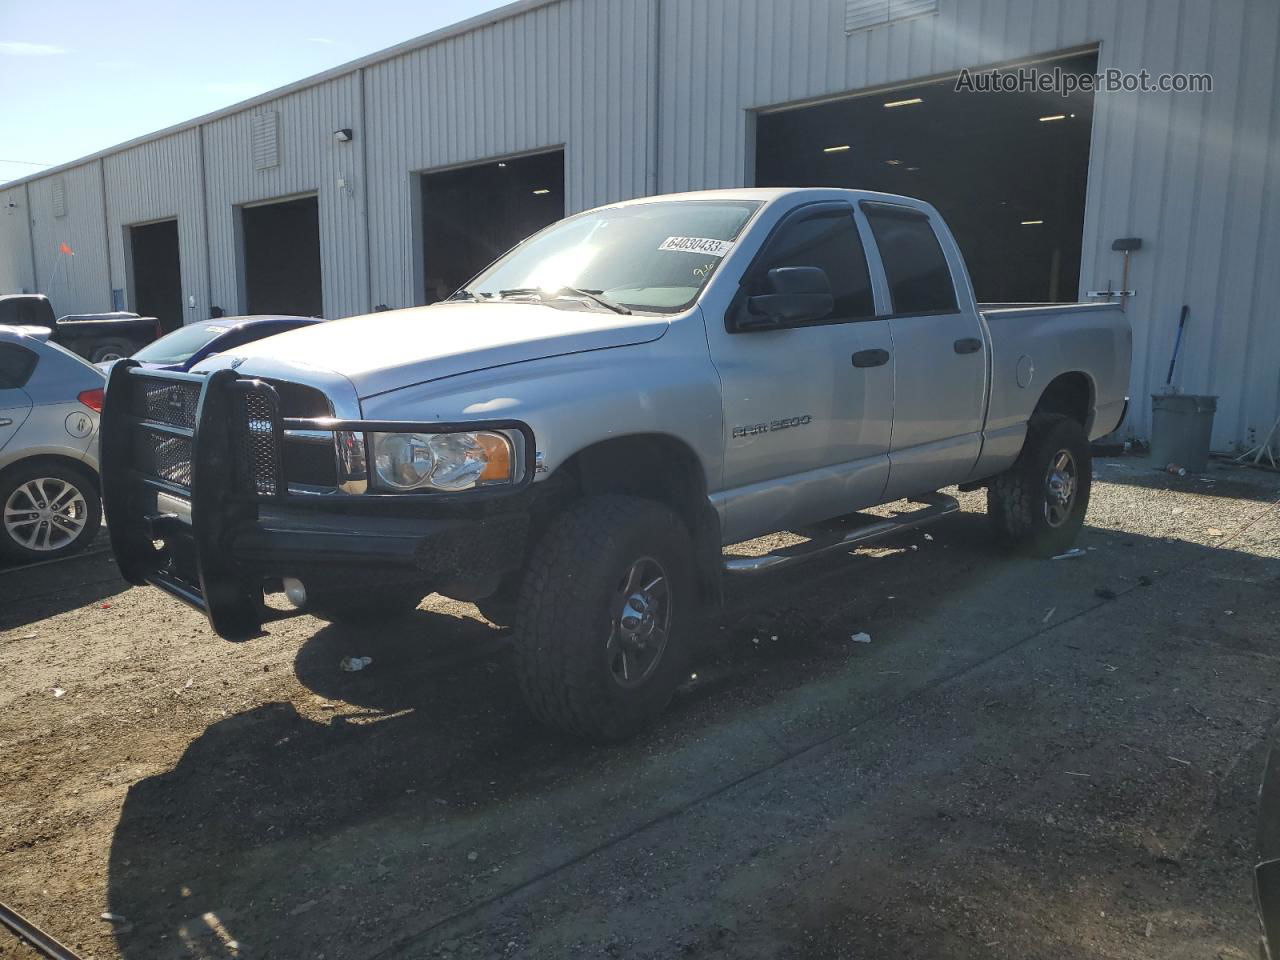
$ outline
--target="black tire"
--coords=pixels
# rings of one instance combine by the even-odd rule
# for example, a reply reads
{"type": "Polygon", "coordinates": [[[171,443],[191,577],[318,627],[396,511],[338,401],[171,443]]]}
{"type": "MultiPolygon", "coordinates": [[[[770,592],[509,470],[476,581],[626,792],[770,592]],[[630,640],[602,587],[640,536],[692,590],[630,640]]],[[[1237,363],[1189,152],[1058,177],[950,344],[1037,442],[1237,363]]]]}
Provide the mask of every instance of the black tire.
{"type": "Polygon", "coordinates": [[[58,461],[34,460],[15,466],[6,472],[0,482],[0,555],[10,560],[25,562],[54,559],[76,553],[92,543],[100,527],[102,515],[100,497],[94,477],[88,470],[58,461]],[[9,511],[25,511],[29,506],[31,520],[9,511]],[[69,496],[61,510],[53,508],[69,496]],[[45,490],[53,499],[41,499],[45,490]]]}
{"type": "Polygon", "coordinates": [[[379,625],[407,617],[430,591],[419,585],[395,585],[379,587],[349,587],[307,584],[306,613],[332,623],[354,627],[379,625]]]}
{"type": "Polygon", "coordinates": [[[1033,418],[1022,452],[1013,466],[995,478],[988,486],[988,517],[998,537],[1008,544],[1034,555],[1053,556],[1069,549],[1076,539],[1084,521],[1091,493],[1092,463],[1088,439],[1082,426],[1068,417],[1054,415],[1033,418]],[[1063,468],[1069,469],[1072,482],[1068,500],[1064,500],[1063,468]]]}
{"type": "Polygon", "coordinates": [[[92,345],[89,351],[89,360],[95,364],[103,361],[127,357],[134,352],[135,348],[133,344],[128,341],[120,339],[107,339],[92,345]]]}
{"type": "Polygon", "coordinates": [[[671,510],[656,502],[624,496],[598,496],[575,502],[554,519],[534,551],[520,589],[514,648],[516,676],[528,705],[540,721],[567,734],[597,742],[616,742],[635,734],[663,712],[684,675],[689,652],[685,636],[696,608],[691,539],[685,526],[671,510]],[[627,597],[642,597],[645,602],[623,609],[627,597]],[[625,581],[634,575],[636,591],[624,589],[625,581]],[[634,616],[646,603],[649,609],[642,618],[634,616]]]}

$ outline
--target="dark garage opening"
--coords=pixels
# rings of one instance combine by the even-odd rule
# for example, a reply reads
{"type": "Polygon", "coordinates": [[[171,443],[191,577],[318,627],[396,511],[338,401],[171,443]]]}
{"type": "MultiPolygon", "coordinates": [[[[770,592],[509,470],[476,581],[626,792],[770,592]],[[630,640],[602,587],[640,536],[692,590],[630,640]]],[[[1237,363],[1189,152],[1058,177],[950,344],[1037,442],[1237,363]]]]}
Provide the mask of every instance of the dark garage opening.
{"type": "Polygon", "coordinates": [[[246,207],[241,210],[244,258],[246,309],[249,314],[286,314],[304,316],[323,316],[318,197],[311,197],[246,207]]]}
{"type": "Polygon", "coordinates": [[[484,163],[422,175],[423,299],[427,304],[447,297],[493,260],[527,236],[564,216],[564,151],[556,151],[484,163]]]}
{"type": "Polygon", "coordinates": [[[166,333],[184,324],[177,219],[172,219],[148,224],[129,227],[129,251],[132,281],[131,303],[134,311],[144,316],[155,316],[166,333]]]}
{"type": "MultiPolygon", "coordinates": [[[[967,261],[978,299],[985,302],[1069,301],[1077,299],[1094,94],[1077,91],[1066,99],[1055,93],[996,93],[956,92],[954,78],[948,80],[760,115],[757,126],[756,181],[760,186],[833,186],[881,191],[918,197],[934,204],[948,222],[967,261]]],[[[1097,52],[1033,65],[1042,72],[1093,73],[1097,67],[1097,52]]]]}

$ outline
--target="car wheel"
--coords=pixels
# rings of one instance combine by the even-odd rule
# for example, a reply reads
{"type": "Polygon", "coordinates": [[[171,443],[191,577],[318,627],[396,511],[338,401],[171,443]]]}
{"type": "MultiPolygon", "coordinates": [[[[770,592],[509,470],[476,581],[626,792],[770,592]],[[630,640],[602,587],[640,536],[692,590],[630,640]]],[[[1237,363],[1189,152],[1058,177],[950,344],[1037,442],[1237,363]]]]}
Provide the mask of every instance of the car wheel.
{"type": "Polygon", "coordinates": [[[686,527],[670,509],[655,502],[624,496],[599,496],[575,502],[553,521],[533,554],[523,581],[516,613],[514,650],[517,680],[532,711],[543,722],[568,734],[603,743],[625,739],[653,721],[666,707],[685,670],[689,648],[684,635],[695,607],[691,540],[686,527]]]}
{"type": "Polygon", "coordinates": [[[89,360],[93,363],[98,363],[117,360],[129,356],[133,351],[133,347],[128,341],[117,339],[106,339],[91,347],[89,353],[89,360]]]}
{"type": "Polygon", "coordinates": [[[26,561],[52,559],[78,552],[93,540],[101,524],[101,505],[96,485],[87,471],[65,464],[46,461],[36,461],[29,464],[21,464],[7,472],[0,481],[0,554],[11,560],[26,561]]]}
{"type": "Polygon", "coordinates": [[[1082,426],[1070,417],[1056,416],[1033,417],[1022,453],[1010,469],[995,478],[988,487],[988,515],[995,531],[1003,541],[1037,555],[1050,556],[1063,552],[1073,544],[1083,524],[1091,493],[1092,464],[1088,439],[1082,426]]]}
{"type": "Polygon", "coordinates": [[[307,596],[305,612],[323,620],[346,626],[372,626],[387,623],[408,616],[430,591],[421,585],[395,585],[376,588],[364,587],[349,587],[306,584],[307,596]]]}

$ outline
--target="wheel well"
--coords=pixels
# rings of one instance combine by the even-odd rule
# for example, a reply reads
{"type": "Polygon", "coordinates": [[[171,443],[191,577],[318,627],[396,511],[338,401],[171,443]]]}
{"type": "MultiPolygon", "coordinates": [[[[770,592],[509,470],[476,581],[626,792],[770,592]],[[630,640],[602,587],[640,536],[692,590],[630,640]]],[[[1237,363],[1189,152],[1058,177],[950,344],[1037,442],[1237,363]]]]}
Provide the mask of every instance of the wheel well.
{"type": "Polygon", "coordinates": [[[89,477],[96,491],[100,493],[100,482],[97,472],[82,462],[73,458],[56,454],[40,454],[17,460],[0,469],[0,483],[4,482],[12,471],[40,463],[54,464],[72,468],[89,477]]]}
{"type": "Polygon", "coordinates": [[[579,495],[621,494],[659,501],[672,509],[686,525],[694,541],[701,592],[705,601],[718,603],[720,598],[720,531],[718,515],[708,500],[706,478],[701,462],[694,451],[682,440],[666,434],[637,434],[601,441],[574,454],[556,473],[563,471],[579,495]]]}
{"type": "Polygon", "coordinates": [[[1087,431],[1090,427],[1094,407],[1092,382],[1086,374],[1079,372],[1063,373],[1052,380],[1046,387],[1037,403],[1032,415],[1041,414],[1056,414],[1066,416],[1080,423],[1087,431]]]}

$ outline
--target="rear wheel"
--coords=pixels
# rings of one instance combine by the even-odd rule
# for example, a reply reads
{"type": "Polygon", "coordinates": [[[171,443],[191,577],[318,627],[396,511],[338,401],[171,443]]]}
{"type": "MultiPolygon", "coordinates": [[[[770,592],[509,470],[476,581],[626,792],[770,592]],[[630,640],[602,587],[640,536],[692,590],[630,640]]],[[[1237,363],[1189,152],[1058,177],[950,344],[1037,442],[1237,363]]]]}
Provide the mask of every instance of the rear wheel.
{"type": "Polygon", "coordinates": [[[693,549],[687,529],[671,510],[655,502],[624,496],[599,496],[576,502],[554,520],[534,552],[523,582],[516,613],[515,656],[517,679],[530,708],[541,721],[566,733],[603,743],[625,739],[653,721],[667,706],[687,663],[686,628],[694,607],[693,549]]]}
{"type": "Polygon", "coordinates": [[[12,560],[25,561],[52,559],[78,552],[93,540],[101,524],[101,507],[96,485],[86,471],[67,464],[37,461],[28,465],[20,465],[7,473],[0,483],[0,554],[12,560]]]}
{"type": "Polygon", "coordinates": [[[1083,524],[1091,492],[1092,464],[1087,437],[1082,426],[1070,418],[1057,415],[1033,418],[1023,450],[1015,464],[988,486],[988,515],[996,532],[1004,541],[1038,555],[1053,555],[1068,549],[1075,540],[1083,524]]]}
{"type": "Polygon", "coordinates": [[[89,351],[89,360],[94,363],[121,359],[130,355],[134,348],[129,341],[116,338],[109,338],[94,344],[89,351]]]}

